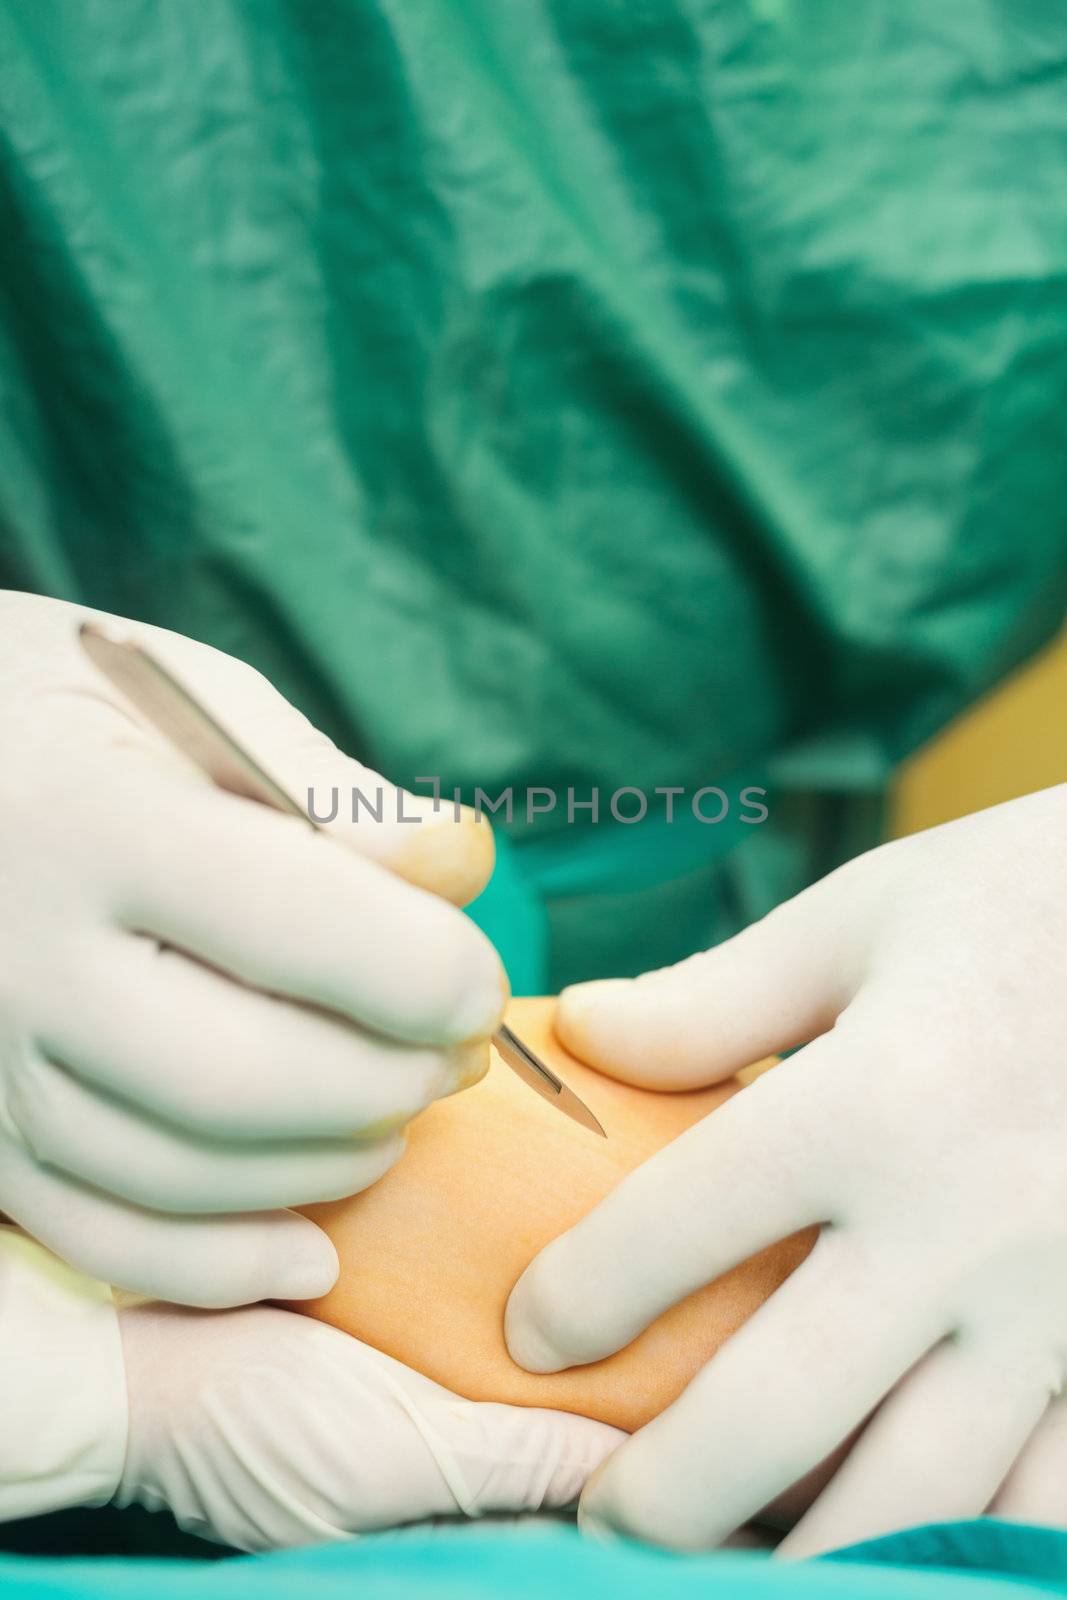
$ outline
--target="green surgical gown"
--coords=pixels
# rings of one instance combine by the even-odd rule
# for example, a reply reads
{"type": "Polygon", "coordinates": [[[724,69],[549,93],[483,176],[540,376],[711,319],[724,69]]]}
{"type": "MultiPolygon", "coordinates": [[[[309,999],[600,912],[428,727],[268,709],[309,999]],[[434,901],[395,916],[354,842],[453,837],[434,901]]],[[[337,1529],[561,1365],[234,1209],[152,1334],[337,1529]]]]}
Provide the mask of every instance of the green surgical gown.
{"type": "Polygon", "coordinates": [[[875,838],[892,766],[1052,633],[1067,598],[1067,227],[1067,22],[1048,0],[908,0],[852,6],[775,0],[50,0],[0,9],[0,580],[177,628],[251,660],[346,748],[403,782],[435,774],[451,789],[599,789],[766,785],[770,820],[751,828],[645,821],[566,824],[565,808],[504,830],[511,849],[480,915],[501,942],[519,989],[663,963],[730,932],[875,838]]]}

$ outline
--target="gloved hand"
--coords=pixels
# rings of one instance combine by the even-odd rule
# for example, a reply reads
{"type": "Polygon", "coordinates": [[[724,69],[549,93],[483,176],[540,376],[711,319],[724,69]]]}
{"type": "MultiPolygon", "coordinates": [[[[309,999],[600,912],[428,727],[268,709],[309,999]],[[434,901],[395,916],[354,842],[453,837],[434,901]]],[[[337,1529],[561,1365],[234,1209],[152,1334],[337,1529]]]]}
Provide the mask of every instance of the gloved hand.
{"type": "Polygon", "coordinates": [[[314,786],[320,815],[339,788],[338,847],[296,820],[217,789],[138,718],[84,656],[75,637],[81,609],[29,595],[0,593],[0,1211],[72,1263],[98,1278],[151,1295],[203,1306],[321,1294],[337,1276],[334,1248],[313,1223],[282,1208],[358,1191],[378,1178],[400,1154],[404,1124],[429,1102],[481,1076],[506,992],[502,966],[486,938],[452,905],[478,892],[492,865],[488,825],[406,795],[404,812],[422,821],[397,822],[394,790],[384,784],[383,822],[351,821],[350,789],[358,785],[375,805],[379,778],[345,757],[248,665],[176,635],[123,622],[120,631],[143,637],[243,737],[265,766],[302,799],[314,786]]]}
{"type": "Polygon", "coordinates": [[[639,1168],[598,1209],[536,1258],[511,1295],[506,1332],[513,1357],[535,1372],[597,1360],[626,1344],[662,1310],[737,1262],[808,1223],[825,1224],[812,1254],[762,1309],[717,1353],[675,1404],[615,1452],[582,1497],[585,1522],[684,1547],[713,1546],[826,1456],[874,1412],[862,1436],[784,1547],[805,1554],[916,1523],[997,1511],[1067,1520],[1067,1435],[1059,1395],[1067,1368],[1067,793],[1063,786],[883,847],[847,865],[721,947],[635,981],[583,984],[562,996],[557,1027],[570,1050],[616,1077],[669,1090],[717,1080],[770,1051],[814,1040],[639,1168]]]}
{"type": "Polygon", "coordinates": [[[129,1443],[117,1504],[170,1509],[183,1529],[247,1550],[314,1543],[436,1516],[532,1511],[564,1506],[576,1499],[587,1477],[622,1435],[605,1424],[562,1413],[467,1401],[336,1329],[286,1311],[262,1306],[226,1312],[192,1311],[150,1304],[119,1313],[129,1398],[129,1443]]]}

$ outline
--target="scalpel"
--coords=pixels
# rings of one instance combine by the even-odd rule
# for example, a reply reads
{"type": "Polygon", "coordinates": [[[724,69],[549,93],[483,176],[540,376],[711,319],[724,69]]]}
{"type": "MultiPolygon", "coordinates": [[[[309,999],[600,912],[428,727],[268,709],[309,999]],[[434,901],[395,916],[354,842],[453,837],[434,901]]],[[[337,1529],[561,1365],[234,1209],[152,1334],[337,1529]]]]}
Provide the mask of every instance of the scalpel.
{"type": "MultiPolygon", "coordinates": [[[[298,817],[318,832],[329,832],[261,767],[257,761],[149,649],[132,640],[116,639],[92,622],[83,622],[78,630],[81,644],[94,665],[122,692],[163,736],[223,789],[298,817]]],[[[532,1089],[578,1123],[605,1138],[607,1133],[589,1107],[504,1023],[493,1036],[493,1044],[506,1064],[532,1089]]]]}

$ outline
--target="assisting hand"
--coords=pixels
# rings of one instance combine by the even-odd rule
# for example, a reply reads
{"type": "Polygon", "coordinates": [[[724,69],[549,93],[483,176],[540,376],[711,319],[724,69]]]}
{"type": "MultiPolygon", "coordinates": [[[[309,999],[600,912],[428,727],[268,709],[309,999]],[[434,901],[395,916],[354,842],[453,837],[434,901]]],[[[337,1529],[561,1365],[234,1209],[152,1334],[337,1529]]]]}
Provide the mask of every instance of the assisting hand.
{"type": "Polygon", "coordinates": [[[342,754],[254,670],[229,656],[164,631],[122,622],[120,631],[143,637],[294,793],[341,791],[336,845],[295,820],[219,790],[144,724],[82,654],[75,636],[82,609],[24,594],[0,593],[0,1209],[55,1252],[93,1276],[149,1295],[205,1306],[323,1294],[336,1276],[336,1255],[320,1229],[284,1208],[357,1192],[398,1159],[404,1125],[428,1103],[481,1076],[506,994],[504,974],[490,943],[454,905],[479,892],[492,865],[488,825],[405,795],[407,823],[396,821],[395,790],[342,754]],[[352,787],[384,790],[383,820],[352,823],[346,802],[352,787]]]}
{"type": "Polygon", "coordinates": [[[614,1453],[583,1494],[584,1522],[686,1548],[716,1545],[872,1419],[783,1549],[803,1555],[912,1524],[984,1513],[1067,1523],[1067,1417],[1059,1397],[1067,1370],[1067,789],[1058,787],[878,849],[846,866],[719,948],[636,980],[583,985],[563,993],[556,1026],[568,1048],[606,1073],[670,1090],[721,1079],[748,1061],[809,1039],[814,1041],[665,1148],[533,1262],[511,1295],[506,1335],[514,1358],[535,1372],[592,1362],[621,1348],[668,1306],[768,1244],[814,1222],[824,1226],[812,1254],[664,1412],[614,1453]]]}
{"type": "Polygon", "coordinates": [[[249,1551],[320,1542],[436,1516],[546,1510],[573,1503],[590,1473],[622,1436],[604,1424],[559,1412],[466,1401],[340,1331],[279,1309],[256,1307],[227,1312],[201,1312],[151,1304],[120,1313],[129,1398],[129,1443],[117,1504],[170,1509],[185,1530],[249,1551]]]}

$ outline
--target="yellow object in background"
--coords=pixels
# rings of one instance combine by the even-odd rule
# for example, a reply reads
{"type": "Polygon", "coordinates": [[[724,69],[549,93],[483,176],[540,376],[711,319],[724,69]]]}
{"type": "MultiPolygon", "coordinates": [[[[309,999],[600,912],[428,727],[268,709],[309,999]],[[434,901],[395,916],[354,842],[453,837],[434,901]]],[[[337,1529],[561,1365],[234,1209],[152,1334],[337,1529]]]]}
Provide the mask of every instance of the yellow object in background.
{"type": "Polygon", "coordinates": [[[891,818],[891,833],[898,837],[1067,780],[1067,629],[1051,646],[904,764],[898,781],[891,818]]]}

